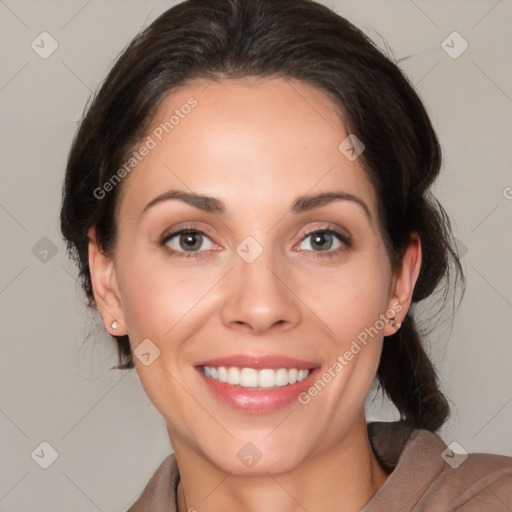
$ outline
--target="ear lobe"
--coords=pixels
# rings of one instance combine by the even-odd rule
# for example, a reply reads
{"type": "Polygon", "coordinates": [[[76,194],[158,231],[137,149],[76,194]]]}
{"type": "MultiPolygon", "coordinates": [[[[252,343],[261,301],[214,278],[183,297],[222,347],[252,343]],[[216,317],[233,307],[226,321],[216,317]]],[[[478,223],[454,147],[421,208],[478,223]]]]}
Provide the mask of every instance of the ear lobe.
{"type": "MultiPolygon", "coordinates": [[[[421,240],[417,232],[412,232],[409,242],[404,251],[400,268],[395,271],[393,278],[389,308],[395,311],[395,316],[394,318],[397,323],[402,323],[411,305],[414,288],[419,275],[422,259],[421,240]]],[[[383,335],[388,336],[396,332],[397,328],[387,322],[383,335]]]]}
{"type": "Polygon", "coordinates": [[[94,297],[100,314],[107,331],[112,335],[121,336],[127,334],[126,331],[124,317],[122,312],[120,296],[117,284],[116,271],[113,259],[104,253],[98,244],[94,226],[88,230],[89,241],[88,248],[88,258],[94,297]],[[115,332],[111,324],[115,321],[117,325],[115,332]]]}

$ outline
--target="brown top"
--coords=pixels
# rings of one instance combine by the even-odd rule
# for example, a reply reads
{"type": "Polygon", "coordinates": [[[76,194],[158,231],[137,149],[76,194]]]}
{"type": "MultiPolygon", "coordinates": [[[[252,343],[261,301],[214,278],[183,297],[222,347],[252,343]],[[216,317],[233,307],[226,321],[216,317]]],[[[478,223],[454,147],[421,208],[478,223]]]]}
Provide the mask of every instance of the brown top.
{"type": "MultiPolygon", "coordinates": [[[[369,438],[375,454],[384,468],[392,471],[384,484],[360,512],[512,512],[512,457],[488,454],[470,453],[466,458],[449,449],[437,434],[423,429],[409,429],[399,422],[369,422],[368,427],[369,438]]],[[[171,454],[162,463],[149,481],[141,495],[127,512],[177,512],[176,493],[179,478],[176,456],[171,454]]]]}

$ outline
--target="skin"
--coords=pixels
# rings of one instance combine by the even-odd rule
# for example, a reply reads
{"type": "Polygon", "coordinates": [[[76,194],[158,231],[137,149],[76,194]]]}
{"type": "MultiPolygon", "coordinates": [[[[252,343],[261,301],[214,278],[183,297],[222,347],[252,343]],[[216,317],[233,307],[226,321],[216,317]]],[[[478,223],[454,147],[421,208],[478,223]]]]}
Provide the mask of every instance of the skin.
{"type": "Polygon", "coordinates": [[[162,103],[152,124],[155,128],[193,95],[199,103],[138,165],[124,180],[117,211],[118,237],[113,257],[103,254],[90,229],[89,255],[94,292],[100,313],[110,333],[112,320],[118,321],[117,335],[128,334],[133,350],[147,337],[160,349],[160,356],[148,367],[135,358],[136,368],[146,393],[165,419],[180,470],[179,511],[194,508],[199,511],[237,510],[267,512],[345,510],[360,511],[388,478],[370,448],[363,403],[376,374],[384,338],[397,330],[388,323],[307,406],[296,401],[275,413],[253,414],[233,410],[209,393],[194,367],[201,360],[236,354],[277,354],[317,362],[324,370],[349,348],[355,338],[394,305],[402,305],[395,321],[401,322],[409,308],[421,261],[420,239],[413,233],[399,269],[392,269],[380,231],[375,192],[358,159],[350,162],[337,148],[348,134],[331,101],[320,91],[304,83],[277,78],[193,82],[172,92],[162,103]],[[227,212],[223,215],[203,212],[177,199],[163,201],[141,214],[148,202],[170,189],[193,191],[223,200],[227,212]],[[300,195],[341,190],[354,195],[366,203],[371,217],[354,201],[337,200],[303,213],[289,212],[290,205],[300,195]],[[178,235],[162,247],[158,242],[160,236],[190,225],[207,233],[195,257],[181,258],[169,252],[169,247],[187,254],[178,235]],[[350,247],[334,238],[319,247],[305,233],[327,227],[352,235],[350,247]],[[254,262],[246,263],[235,250],[247,236],[252,236],[264,250],[254,262]],[[244,466],[236,454],[248,441],[255,445],[263,456],[251,469],[244,466]]]}

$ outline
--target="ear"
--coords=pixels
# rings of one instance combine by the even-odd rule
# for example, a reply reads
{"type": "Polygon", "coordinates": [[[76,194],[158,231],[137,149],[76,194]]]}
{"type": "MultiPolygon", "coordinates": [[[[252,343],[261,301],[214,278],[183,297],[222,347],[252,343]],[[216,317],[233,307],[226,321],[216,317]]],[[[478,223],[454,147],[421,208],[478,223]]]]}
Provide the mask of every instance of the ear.
{"type": "MultiPolygon", "coordinates": [[[[415,284],[419,275],[422,260],[421,241],[417,232],[413,232],[403,253],[401,266],[394,271],[388,307],[395,314],[394,318],[397,323],[402,323],[410,307],[415,284]]],[[[383,332],[385,337],[397,333],[397,328],[387,322],[383,332]]]]}
{"type": "Polygon", "coordinates": [[[96,236],[95,228],[91,227],[88,232],[89,241],[88,250],[88,256],[93,292],[96,303],[106,329],[111,335],[120,336],[127,334],[121,303],[114,262],[112,258],[106,255],[101,249],[98,244],[96,236]],[[117,321],[117,328],[115,332],[111,325],[113,321],[117,321]]]}

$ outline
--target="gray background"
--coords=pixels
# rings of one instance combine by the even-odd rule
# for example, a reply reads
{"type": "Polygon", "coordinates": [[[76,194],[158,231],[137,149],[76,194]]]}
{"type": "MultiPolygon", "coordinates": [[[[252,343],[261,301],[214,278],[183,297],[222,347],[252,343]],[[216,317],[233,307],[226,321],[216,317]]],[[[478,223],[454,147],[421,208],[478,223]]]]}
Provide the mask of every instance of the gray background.
{"type": "MultiPolygon", "coordinates": [[[[157,466],[171,450],[164,423],[143,392],[135,371],[109,371],[115,361],[113,346],[95,314],[87,313],[73,263],[67,260],[58,229],[60,191],[68,150],[85,104],[121,50],[137,32],[176,1],[0,0],[0,35],[4,61],[0,71],[1,149],[0,227],[2,232],[0,283],[1,346],[0,369],[0,511],[124,511],[134,501],[157,466]],[[58,452],[59,457],[48,469],[42,469],[30,455],[45,440],[58,452]],[[58,42],[58,50],[43,60],[30,45],[45,30],[58,42]]],[[[452,332],[447,326],[432,337],[431,351],[454,412],[440,433],[446,442],[458,441],[466,450],[512,455],[510,440],[512,417],[511,331],[512,327],[512,219],[511,124],[512,102],[510,50],[512,46],[512,2],[508,0],[324,1],[364,30],[382,46],[384,37],[426,104],[444,149],[444,174],[434,189],[451,217],[468,279],[467,293],[455,318],[452,332]],[[448,55],[440,45],[455,30],[470,46],[458,59],[448,55]]],[[[395,419],[395,410],[379,400],[367,406],[368,419],[395,419]]],[[[448,38],[452,53],[461,50],[461,40],[448,38]]]]}

